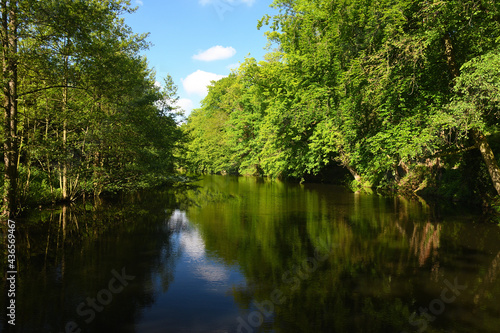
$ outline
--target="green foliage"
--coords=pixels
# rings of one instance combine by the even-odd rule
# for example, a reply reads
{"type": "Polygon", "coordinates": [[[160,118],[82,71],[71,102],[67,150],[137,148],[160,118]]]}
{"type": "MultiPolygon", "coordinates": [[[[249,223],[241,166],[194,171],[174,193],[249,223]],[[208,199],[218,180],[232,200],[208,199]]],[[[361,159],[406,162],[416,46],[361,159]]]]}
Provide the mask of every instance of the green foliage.
{"type": "MultiPolygon", "coordinates": [[[[21,205],[31,205],[60,200],[73,200],[85,193],[97,194],[144,188],[172,181],[177,161],[175,153],[182,139],[182,133],[176,122],[177,88],[169,75],[166,79],[162,90],[155,86],[155,75],[140,52],[148,47],[147,36],[134,34],[120,16],[125,12],[133,13],[129,1],[118,0],[100,1],[34,1],[24,0],[15,8],[21,19],[18,31],[20,37],[17,53],[18,83],[18,107],[17,124],[18,161],[20,197],[21,205]]],[[[2,139],[10,138],[8,131],[1,131],[2,139]]]]}
{"type": "Polygon", "coordinates": [[[497,132],[500,124],[500,74],[497,69],[500,68],[500,50],[494,51],[477,57],[464,64],[461,69],[462,74],[458,77],[454,89],[455,95],[448,107],[450,117],[447,120],[448,126],[454,126],[460,129],[462,134],[472,129],[478,129],[484,131],[492,131],[497,132]]]}
{"type": "Polygon", "coordinates": [[[60,189],[57,189],[57,183],[48,177],[47,174],[40,170],[35,168],[28,168],[22,165],[19,168],[19,181],[21,185],[20,191],[21,193],[21,201],[27,206],[31,206],[48,204],[61,199],[61,193],[60,189]]]}
{"type": "MultiPolygon", "coordinates": [[[[464,153],[472,144],[471,130],[494,134],[498,131],[500,90],[498,40],[500,7],[495,1],[456,1],[434,2],[383,0],[379,1],[275,0],[272,6],[280,10],[278,15],[264,17],[257,27],[270,26],[270,31],[266,32],[270,44],[278,47],[259,63],[249,58],[231,77],[214,83],[201,108],[191,115],[187,127],[191,136],[189,159],[192,171],[199,172],[254,174],[301,179],[310,174],[318,174],[333,163],[346,167],[355,178],[353,187],[398,187],[414,191],[442,186],[436,179],[439,169],[456,167],[440,161],[441,156],[456,154],[460,165],[465,166],[464,153]]],[[[477,178],[488,177],[488,169],[481,167],[477,178]]],[[[490,178],[485,188],[493,186],[490,178]]]]}

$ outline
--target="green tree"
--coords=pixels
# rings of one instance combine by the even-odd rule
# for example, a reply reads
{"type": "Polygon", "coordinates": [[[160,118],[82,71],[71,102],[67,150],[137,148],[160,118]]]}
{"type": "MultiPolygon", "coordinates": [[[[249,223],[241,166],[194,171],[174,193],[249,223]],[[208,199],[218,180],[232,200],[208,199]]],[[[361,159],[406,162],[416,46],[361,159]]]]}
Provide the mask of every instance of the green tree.
{"type": "Polygon", "coordinates": [[[238,98],[236,92],[237,79],[233,74],[228,77],[221,79],[209,87],[209,94],[202,102],[201,108],[193,111],[189,117],[186,129],[192,139],[189,145],[188,157],[191,171],[206,173],[235,173],[238,169],[238,165],[231,160],[231,146],[228,140],[229,120],[234,104],[238,104],[238,98]]]}
{"type": "Polygon", "coordinates": [[[2,1],[2,79],[5,113],[2,133],[5,174],[3,182],[5,215],[12,215],[25,202],[73,200],[81,194],[144,187],[168,181],[174,170],[175,159],[173,154],[181,135],[177,127],[175,110],[176,88],[169,76],[163,91],[155,86],[154,72],[148,68],[147,60],[138,53],[147,48],[146,34],[135,35],[120,16],[125,12],[132,13],[129,1],[122,0],[92,1],[20,1],[2,1]]]}
{"type": "Polygon", "coordinates": [[[2,66],[2,75],[1,79],[4,98],[3,103],[3,124],[2,129],[3,153],[5,169],[3,183],[3,215],[10,217],[16,208],[17,162],[17,154],[18,150],[17,145],[17,117],[18,71],[18,38],[19,40],[18,1],[1,0],[1,17],[2,21],[0,34],[1,42],[2,66]]]}
{"type": "Polygon", "coordinates": [[[476,144],[482,155],[496,191],[500,196],[500,168],[492,150],[486,138],[486,133],[493,133],[498,132],[500,117],[500,76],[497,69],[500,68],[500,54],[496,51],[474,58],[462,66],[460,75],[457,79],[454,89],[455,95],[448,107],[449,112],[445,118],[446,122],[441,124],[441,128],[445,126],[455,128],[460,136],[467,138],[470,134],[474,139],[476,144]]]}
{"type": "MultiPolygon", "coordinates": [[[[383,186],[412,183],[412,191],[424,185],[423,178],[411,183],[408,179],[418,174],[419,170],[426,169],[428,177],[432,178],[431,165],[452,169],[457,162],[466,166],[464,148],[471,144],[480,149],[491,180],[498,193],[499,170],[487,138],[498,131],[498,107],[493,97],[486,105],[485,96],[495,96],[496,82],[493,74],[496,63],[488,54],[498,52],[500,5],[495,1],[445,1],[382,0],[371,2],[353,0],[335,1],[277,0],[271,5],[280,11],[276,16],[264,16],[257,27],[270,26],[266,36],[275,49],[260,64],[248,58],[235,74],[233,90],[241,92],[232,98],[225,81],[216,83],[205,100],[207,104],[191,116],[189,127],[193,141],[191,157],[203,159],[207,165],[222,164],[246,173],[255,164],[263,174],[275,177],[302,177],[320,172],[330,164],[337,163],[347,168],[359,185],[383,186]],[[455,154],[455,161],[445,159],[441,157],[455,154]]],[[[223,168],[213,167],[199,170],[220,172],[223,168]]]]}

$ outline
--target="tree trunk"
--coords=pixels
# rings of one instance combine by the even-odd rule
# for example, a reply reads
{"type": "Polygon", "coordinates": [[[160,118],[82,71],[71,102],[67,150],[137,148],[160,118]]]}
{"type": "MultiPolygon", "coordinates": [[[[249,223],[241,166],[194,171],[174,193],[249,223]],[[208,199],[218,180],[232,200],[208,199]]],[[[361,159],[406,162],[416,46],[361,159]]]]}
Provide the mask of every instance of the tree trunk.
{"type": "Polygon", "coordinates": [[[352,167],[348,166],[347,167],[348,171],[351,173],[355,180],[361,183],[361,176],[359,176],[359,175],[352,167]]]}
{"type": "MultiPolygon", "coordinates": [[[[62,200],[65,201],[69,200],[68,187],[68,160],[67,137],[67,113],[68,91],[67,87],[68,83],[68,55],[64,55],[64,69],[63,88],[62,105],[63,125],[62,142],[64,155],[63,160],[62,172],[61,179],[62,177],[61,186],[62,196],[62,200]]],[[[66,38],[65,48],[65,52],[67,52],[69,42],[69,38],[66,38]]]]}
{"type": "Polygon", "coordinates": [[[4,204],[3,213],[6,217],[10,217],[15,213],[17,204],[17,159],[18,152],[17,143],[17,86],[18,80],[17,76],[18,50],[17,43],[18,39],[17,32],[17,1],[11,1],[1,0],[2,10],[2,72],[5,82],[3,85],[4,101],[3,105],[4,111],[4,162],[5,166],[3,202],[4,204]]]}
{"type": "Polygon", "coordinates": [[[451,75],[453,80],[455,80],[460,74],[460,70],[457,64],[456,63],[454,53],[453,46],[450,34],[449,32],[445,33],[445,34],[443,39],[445,48],[445,53],[448,66],[451,75]]]}
{"type": "Polygon", "coordinates": [[[498,195],[500,195],[500,169],[493,152],[485,136],[482,132],[478,131],[472,131],[472,136],[476,144],[482,155],[490,176],[493,184],[496,190],[498,195]]]}
{"type": "Polygon", "coordinates": [[[67,200],[69,199],[68,192],[68,188],[67,183],[68,185],[67,172],[67,157],[68,159],[67,152],[67,122],[68,121],[64,120],[63,125],[63,133],[62,137],[63,143],[63,149],[64,153],[62,171],[62,179],[61,184],[62,196],[62,200],[66,201],[67,200]]]}

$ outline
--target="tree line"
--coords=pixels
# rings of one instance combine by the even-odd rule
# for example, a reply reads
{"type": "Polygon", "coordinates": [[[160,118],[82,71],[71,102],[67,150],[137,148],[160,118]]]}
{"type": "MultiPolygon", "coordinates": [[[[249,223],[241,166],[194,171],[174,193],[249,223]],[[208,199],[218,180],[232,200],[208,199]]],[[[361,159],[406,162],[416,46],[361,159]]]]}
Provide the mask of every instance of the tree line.
{"type": "Polygon", "coordinates": [[[497,200],[500,193],[500,170],[498,164],[500,149],[500,3],[493,0],[456,0],[444,1],[386,0],[369,1],[355,0],[275,0],[272,5],[279,13],[273,16],[266,15],[258,22],[258,28],[268,26],[267,36],[270,51],[262,62],[249,58],[227,77],[213,83],[200,108],[193,111],[183,129],[190,136],[185,166],[191,172],[252,174],[302,179],[322,173],[336,166],[343,166],[351,176],[348,182],[354,188],[366,187],[432,194],[479,202],[497,200]]]}
{"type": "Polygon", "coordinates": [[[0,44],[2,71],[0,75],[3,96],[2,103],[1,149],[5,171],[1,181],[4,216],[13,216],[24,206],[57,201],[70,201],[85,194],[98,195],[103,192],[115,192],[120,190],[142,188],[170,181],[175,168],[175,150],[181,140],[182,134],[176,122],[177,89],[170,76],[165,81],[162,89],[155,85],[155,75],[141,52],[149,47],[146,34],[134,34],[124,21],[123,14],[135,12],[127,0],[0,0],[1,9],[0,44]]]}

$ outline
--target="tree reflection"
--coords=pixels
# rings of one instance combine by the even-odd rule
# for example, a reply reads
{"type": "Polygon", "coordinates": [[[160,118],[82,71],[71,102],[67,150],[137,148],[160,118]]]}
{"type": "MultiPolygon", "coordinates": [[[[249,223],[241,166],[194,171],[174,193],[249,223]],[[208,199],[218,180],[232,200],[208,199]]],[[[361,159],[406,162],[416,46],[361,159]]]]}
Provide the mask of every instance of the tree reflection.
{"type": "Polygon", "coordinates": [[[422,225],[415,225],[414,228],[410,244],[411,249],[414,255],[418,257],[419,265],[423,266],[429,257],[432,255],[433,258],[437,257],[440,241],[441,225],[435,225],[429,222],[427,222],[422,225]]]}
{"type": "MultiPolygon", "coordinates": [[[[236,329],[239,317],[255,331],[297,332],[411,332],[420,329],[409,319],[440,297],[445,281],[459,281],[468,288],[428,325],[427,332],[466,332],[472,327],[475,331],[494,332],[500,327],[498,297],[500,293],[500,232],[497,226],[472,223],[473,217],[465,215],[444,215],[438,219],[432,209],[421,202],[350,193],[340,187],[273,182],[263,179],[213,176],[204,178],[197,187],[184,191],[140,193],[111,202],[105,200],[96,206],[85,204],[38,212],[19,223],[18,238],[19,276],[19,321],[22,332],[63,332],[66,321],[75,320],[85,332],[137,332],[148,309],[165,300],[162,294],[175,289],[173,283],[180,256],[189,257],[197,281],[211,286],[226,280],[231,267],[238,267],[246,282],[233,285],[228,292],[239,310],[239,316],[222,318],[236,329]],[[136,278],[91,323],[86,324],[75,310],[78,305],[107,286],[112,271],[123,268],[136,278]],[[280,302],[272,301],[278,290],[280,302]],[[249,317],[260,312],[261,317],[249,317]]],[[[210,320],[210,316],[195,312],[201,309],[187,304],[190,314],[178,319],[192,318],[210,320]]],[[[163,317],[154,324],[162,327],[163,317]]]]}
{"type": "MultiPolygon", "coordinates": [[[[418,329],[408,323],[410,315],[440,295],[444,279],[453,280],[459,272],[440,270],[441,264],[459,266],[454,248],[462,248],[462,240],[469,232],[469,224],[459,223],[430,222],[432,210],[421,202],[395,198],[391,199],[361,194],[350,194],[339,188],[305,185],[266,182],[258,184],[251,178],[238,178],[232,183],[225,183],[215,176],[202,185],[207,192],[191,193],[195,201],[203,203],[188,209],[188,218],[201,230],[207,249],[221,257],[229,264],[238,263],[247,280],[246,285],[232,289],[232,295],[242,310],[241,318],[250,320],[246,323],[252,328],[250,315],[259,309],[259,305],[269,301],[274,290],[282,291],[285,302],[274,307],[270,317],[262,316],[262,323],[254,330],[284,332],[390,332],[418,329]],[[300,267],[309,258],[314,258],[315,248],[325,248],[326,243],[329,248],[329,256],[307,275],[300,267]],[[231,199],[224,198],[222,193],[231,194],[231,199]]],[[[455,308],[467,303],[471,296],[470,290],[457,302],[448,306],[449,312],[440,316],[437,326],[450,327],[462,332],[459,321],[453,318],[455,308]]],[[[479,251],[499,247],[498,241],[485,241],[486,228],[483,233],[467,239],[479,251]]],[[[476,265],[472,275],[488,277],[476,265]]],[[[470,274],[460,274],[461,279],[467,278],[467,284],[474,282],[470,274]]],[[[486,321],[499,323],[497,318],[489,316],[486,321]]],[[[498,282],[486,290],[496,289],[498,295],[498,282]]]]}
{"type": "Polygon", "coordinates": [[[164,292],[172,281],[175,262],[168,239],[172,232],[166,225],[173,209],[179,205],[174,194],[157,193],[142,193],[110,202],[103,201],[98,205],[85,204],[81,205],[63,206],[57,209],[33,212],[18,223],[18,281],[17,308],[18,318],[16,327],[19,332],[63,332],[67,323],[74,321],[83,332],[135,332],[134,323],[140,317],[141,309],[154,303],[156,296],[151,286],[159,276],[164,292]],[[113,295],[113,299],[101,312],[96,311],[96,318],[87,323],[88,316],[81,316],[77,311],[78,306],[88,298],[95,298],[97,293],[107,287],[113,277],[112,270],[121,272],[123,267],[129,275],[136,277],[122,292],[113,295]]]}

